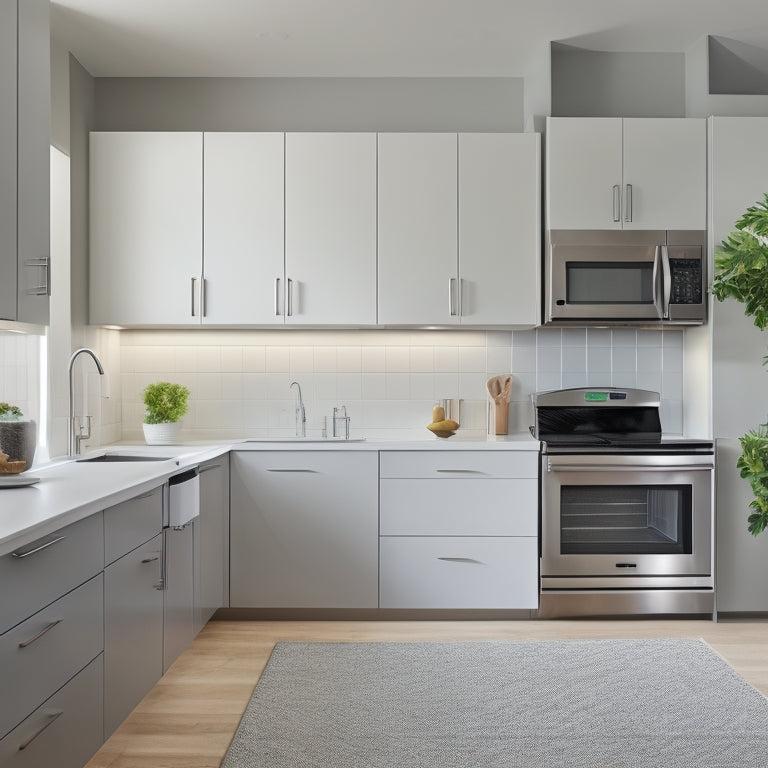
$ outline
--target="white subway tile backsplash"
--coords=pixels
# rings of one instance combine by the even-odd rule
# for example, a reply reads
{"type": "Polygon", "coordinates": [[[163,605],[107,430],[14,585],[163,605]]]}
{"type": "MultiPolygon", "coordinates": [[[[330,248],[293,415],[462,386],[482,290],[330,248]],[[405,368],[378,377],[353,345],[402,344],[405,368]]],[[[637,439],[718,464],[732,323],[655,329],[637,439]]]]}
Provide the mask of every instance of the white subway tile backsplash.
{"type": "MultiPolygon", "coordinates": [[[[487,426],[487,377],[512,372],[513,378],[510,428],[525,429],[532,421],[530,393],[573,386],[640,386],[661,391],[667,423],[682,425],[682,365],[684,334],[676,331],[649,331],[624,328],[546,328],[524,331],[424,331],[408,330],[314,331],[214,331],[122,332],[117,354],[122,368],[119,384],[123,437],[138,436],[143,409],[140,400],[144,385],[162,378],[186,384],[191,389],[190,411],[183,421],[183,430],[205,436],[248,434],[293,434],[295,393],[288,387],[295,378],[301,385],[306,407],[309,434],[318,434],[335,405],[345,404],[351,417],[353,435],[430,438],[423,428],[430,418],[432,405],[442,398],[461,398],[463,434],[484,433],[487,426]]],[[[113,404],[99,406],[105,419],[112,419],[113,404]]]]}

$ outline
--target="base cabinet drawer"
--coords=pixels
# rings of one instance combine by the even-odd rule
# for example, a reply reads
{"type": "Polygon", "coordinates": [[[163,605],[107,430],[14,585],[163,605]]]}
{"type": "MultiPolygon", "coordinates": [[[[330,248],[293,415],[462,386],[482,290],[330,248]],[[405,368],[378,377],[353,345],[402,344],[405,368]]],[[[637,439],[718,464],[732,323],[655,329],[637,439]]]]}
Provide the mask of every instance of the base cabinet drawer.
{"type": "Polygon", "coordinates": [[[3,671],[0,698],[0,735],[6,734],[31,712],[103,651],[103,578],[100,574],[12,629],[0,636],[0,667],[3,671]]]}
{"type": "Polygon", "coordinates": [[[102,513],[97,513],[24,546],[0,558],[0,584],[13,585],[13,589],[5,588],[0,603],[0,632],[5,631],[101,571],[104,566],[104,534],[102,513]]]}
{"type": "Polygon", "coordinates": [[[380,535],[385,536],[518,536],[526,537],[538,535],[538,481],[534,479],[447,480],[437,479],[381,479],[380,484],[380,535]]]}
{"type": "Polygon", "coordinates": [[[0,741],[0,767],[8,768],[82,768],[101,746],[103,741],[103,658],[100,654],[83,670],[52,696],[0,741]]]}
{"type": "Polygon", "coordinates": [[[538,546],[536,537],[393,537],[380,538],[380,608],[465,609],[538,609],[538,546]]]}
{"type": "Polygon", "coordinates": [[[156,489],[104,510],[105,563],[109,564],[160,533],[163,525],[163,487],[159,485],[156,489]]]}

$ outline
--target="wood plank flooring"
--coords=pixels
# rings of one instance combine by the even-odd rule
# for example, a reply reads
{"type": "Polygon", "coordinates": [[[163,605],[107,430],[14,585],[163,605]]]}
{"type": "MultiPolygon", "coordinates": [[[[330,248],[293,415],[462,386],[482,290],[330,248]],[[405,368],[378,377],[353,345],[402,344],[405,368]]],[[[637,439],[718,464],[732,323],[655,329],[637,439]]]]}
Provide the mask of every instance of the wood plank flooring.
{"type": "Polygon", "coordinates": [[[532,640],[683,637],[704,639],[750,683],[768,695],[768,620],[730,620],[717,623],[693,620],[547,621],[364,622],[250,622],[216,621],[210,622],[85,768],[218,768],[275,642],[281,641],[389,641],[532,640]]]}

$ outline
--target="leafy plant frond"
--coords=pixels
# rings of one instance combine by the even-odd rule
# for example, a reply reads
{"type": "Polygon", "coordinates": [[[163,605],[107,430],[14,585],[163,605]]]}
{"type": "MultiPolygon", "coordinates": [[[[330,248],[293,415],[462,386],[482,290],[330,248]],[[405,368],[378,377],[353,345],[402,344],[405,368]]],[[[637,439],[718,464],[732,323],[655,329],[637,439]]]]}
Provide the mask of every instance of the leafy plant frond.
{"type": "Polygon", "coordinates": [[[154,424],[178,421],[188,410],[188,404],[187,399],[190,393],[188,388],[179,384],[162,381],[147,386],[143,393],[143,400],[146,407],[144,422],[148,424],[154,424]]]}

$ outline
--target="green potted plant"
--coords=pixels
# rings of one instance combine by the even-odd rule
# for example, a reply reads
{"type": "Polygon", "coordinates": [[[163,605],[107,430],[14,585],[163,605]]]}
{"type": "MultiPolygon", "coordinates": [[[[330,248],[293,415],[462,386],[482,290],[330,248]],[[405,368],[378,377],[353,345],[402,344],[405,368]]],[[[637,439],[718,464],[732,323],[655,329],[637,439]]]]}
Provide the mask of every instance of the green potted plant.
{"type": "Polygon", "coordinates": [[[21,410],[16,405],[11,405],[6,402],[0,402],[0,454],[8,455],[7,463],[26,462],[21,471],[28,469],[32,464],[35,455],[37,438],[35,420],[25,419],[21,410]]]}
{"type": "MultiPolygon", "coordinates": [[[[731,297],[744,304],[744,314],[753,318],[754,325],[764,331],[768,323],[768,193],[761,202],[755,202],[735,224],[735,228],[717,250],[715,258],[715,274],[712,288],[714,296],[720,301],[731,297]]],[[[751,430],[740,439],[742,454],[737,462],[741,477],[748,480],[755,497],[749,506],[753,511],[748,517],[748,531],[756,536],[768,527],[768,424],[762,424],[756,430],[751,430]]],[[[768,358],[763,358],[763,364],[768,363],[768,358]]]]}
{"type": "Polygon", "coordinates": [[[191,390],[182,385],[164,381],[148,384],[143,393],[143,401],[146,408],[143,426],[146,443],[151,444],[174,444],[179,442],[180,427],[179,420],[188,410],[188,398],[191,390]]]}

